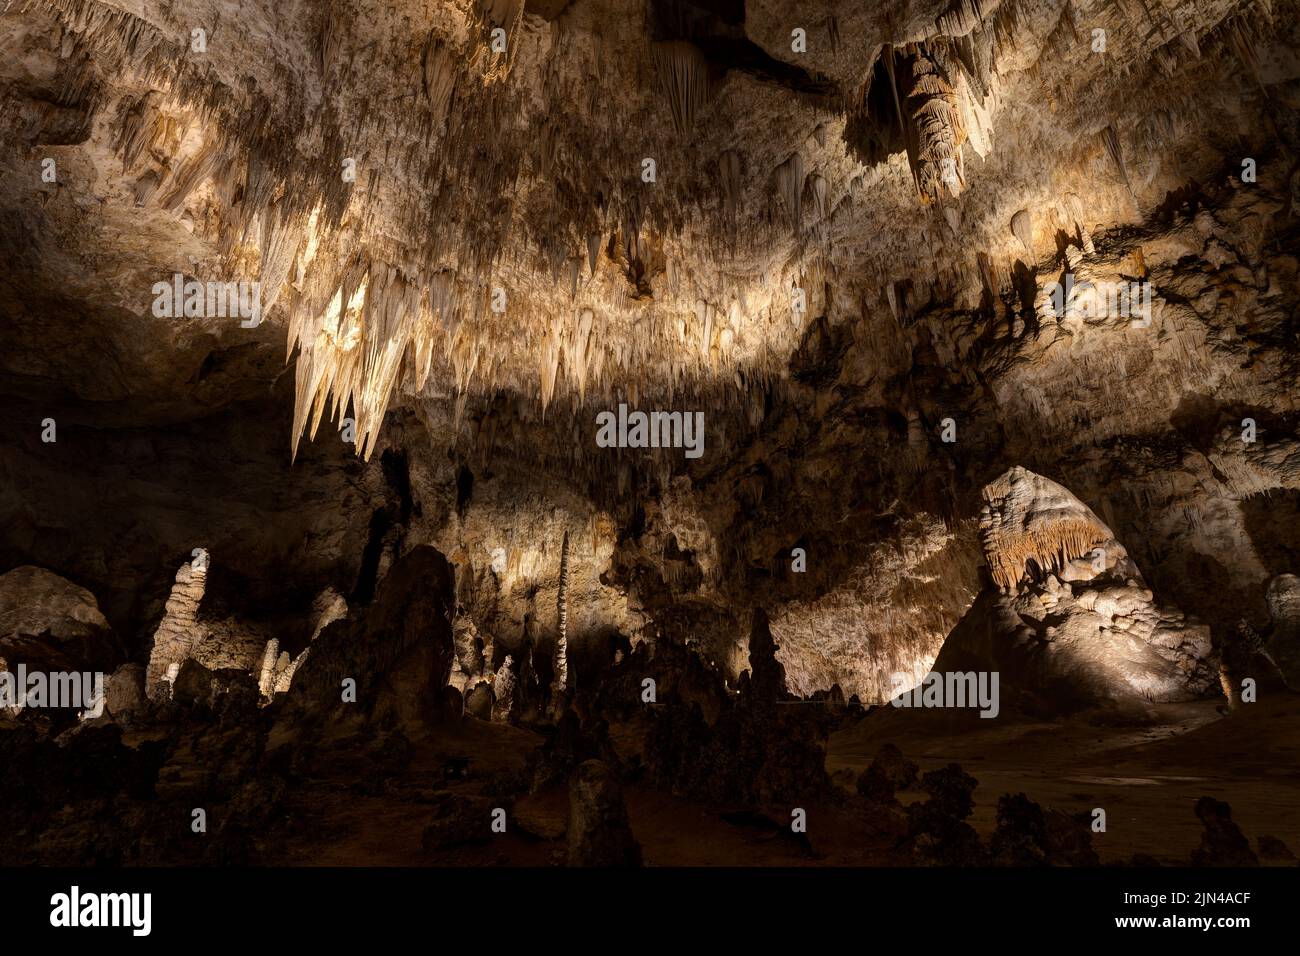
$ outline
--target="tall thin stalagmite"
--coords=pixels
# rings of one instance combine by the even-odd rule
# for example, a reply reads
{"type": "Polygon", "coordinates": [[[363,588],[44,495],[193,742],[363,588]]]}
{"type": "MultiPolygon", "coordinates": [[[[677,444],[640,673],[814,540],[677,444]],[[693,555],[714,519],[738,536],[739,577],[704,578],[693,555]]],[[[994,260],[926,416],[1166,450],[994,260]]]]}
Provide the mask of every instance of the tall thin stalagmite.
{"type": "Polygon", "coordinates": [[[569,689],[567,650],[567,605],[569,542],[567,529],[563,535],[557,604],[558,628],[555,655],[554,680],[556,693],[562,693],[569,689]]]}

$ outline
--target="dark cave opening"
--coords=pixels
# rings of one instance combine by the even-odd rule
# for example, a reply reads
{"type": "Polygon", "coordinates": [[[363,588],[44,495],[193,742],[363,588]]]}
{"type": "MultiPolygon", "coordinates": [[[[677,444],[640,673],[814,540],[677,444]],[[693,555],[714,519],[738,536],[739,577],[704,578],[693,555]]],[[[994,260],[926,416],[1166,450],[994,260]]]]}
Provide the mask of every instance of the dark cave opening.
{"type": "Polygon", "coordinates": [[[457,470],[456,481],[456,512],[463,517],[472,497],[474,484],[474,474],[463,462],[457,470]]]}
{"type": "Polygon", "coordinates": [[[798,66],[775,58],[749,39],[745,32],[745,6],[743,0],[654,0],[651,4],[651,37],[658,42],[686,40],[701,51],[712,68],[721,74],[729,70],[740,70],[762,81],[778,85],[797,93],[824,98],[836,93],[835,83],[798,66]]]}

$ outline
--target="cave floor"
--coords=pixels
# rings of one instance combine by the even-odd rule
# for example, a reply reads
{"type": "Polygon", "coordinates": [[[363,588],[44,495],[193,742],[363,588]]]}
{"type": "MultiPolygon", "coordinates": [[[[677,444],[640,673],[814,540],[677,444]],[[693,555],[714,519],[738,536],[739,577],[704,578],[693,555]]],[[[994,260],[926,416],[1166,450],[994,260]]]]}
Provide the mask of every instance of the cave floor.
{"type": "MultiPolygon", "coordinates": [[[[955,761],[979,780],[972,823],[985,837],[994,830],[997,797],[1022,791],[1040,804],[1074,812],[1107,809],[1107,833],[1094,834],[1093,843],[1103,862],[1117,862],[1141,853],[1167,864],[1185,863],[1200,840],[1201,826],[1192,809],[1197,798],[1208,794],[1231,804],[1233,817],[1253,844],[1262,833],[1275,836],[1292,848],[1300,847],[1300,696],[1289,695],[1223,716],[1214,701],[1159,706],[1142,726],[999,720],[992,726],[953,726],[884,708],[830,737],[826,768],[841,786],[849,786],[883,743],[894,743],[925,772],[955,761]]],[[[471,721],[419,746],[403,773],[358,787],[355,776],[312,780],[290,794],[291,821],[270,863],[312,866],[550,866],[564,863],[568,796],[562,784],[516,800],[506,832],[486,841],[427,851],[420,840],[432,816],[432,795],[448,789],[475,797],[490,794],[492,779],[518,770],[542,738],[524,729],[471,721]],[[465,780],[447,783],[441,773],[449,757],[471,756],[471,772],[465,780]]],[[[704,804],[633,784],[623,788],[631,824],[647,865],[676,866],[890,865],[901,861],[889,850],[898,822],[864,820],[839,807],[808,802],[808,838],[792,835],[784,808],[751,809],[704,804]]],[[[918,791],[898,794],[903,805],[926,798],[918,791]]]]}
{"type": "MultiPolygon", "coordinates": [[[[493,776],[522,769],[529,751],[541,743],[541,736],[519,728],[468,720],[460,727],[419,746],[405,772],[360,787],[352,774],[313,778],[289,794],[290,820],[272,856],[269,846],[265,864],[302,866],[553,866],[565,862],[568,795],[563,783],[515,800],[506,831],[487,842],[472,842],[437,850],[422,848],[422,835],[432,817],[431,798],[435,792],[449,790],[474,797],[490,793],[493,776]],[[471,755],[471,772],[466,780],[448,783],[441,779],[448,758],[471,755]]],[[[635,784],[623,787],[630,821],[647,866],[713,866],[881,865],[888,862],[890,839],[867,822],[830,806],[809,802],[805,808],[817,837],[811,842],[794,836],[781,818],[744,808],[703,804],[635,784]]]]}
{"type": "MultiPolygon", "coordinates": [[[[1192,810],[1197,798],[1207,794],[1230,804],[1233,818],[1254,846],[1258,835],[1272,835],[1294,850],[1300,845],[1300,695],[1283,694],[1224,715],[1215,700],[1155,707],[1152,720],[1140,726],[1106,726],[1079,721],[1031,722],[1001,720],[947,727],[927,714],[882,709],[852,728],[831,735],[826,769],[833,774],[847,770],[856,778],[883,743],[893,743],[925,772],[955,761],[979,781],[971,824],[986,837],[995,828],[997,797],[1021,791],[1040,804],[1075,813],[1101,807],[1107,810],[1107,832],[1093,834],[1093,845],[1104,863],[1127,860],[1135,854],[1146,854],[1165,864],[1186,864],[1204,828],[1192,810]]],[[[899,794],[903,804],[925,798],[922,792],[899,794]]]]}

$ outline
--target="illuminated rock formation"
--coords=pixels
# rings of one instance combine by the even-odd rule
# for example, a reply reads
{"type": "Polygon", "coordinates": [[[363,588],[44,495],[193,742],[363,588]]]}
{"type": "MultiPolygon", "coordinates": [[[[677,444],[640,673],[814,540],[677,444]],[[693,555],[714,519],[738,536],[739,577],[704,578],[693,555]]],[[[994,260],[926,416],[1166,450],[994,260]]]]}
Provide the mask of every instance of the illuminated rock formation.
{"type": "Polygon", "coordinates": [[[1089,508],[1058,484],[1017,466],[986,487],[980,531],[991,576],[1001,583],[997,590],[987,589],[947,639],[934,665],[935,672],[999,672],[1003,705],[1039,714],[1067,713],[1083,707],[1103,705],[1135,706],[1194,698],[1208,692],[1215,684],[1209,628],[1190,619],[1177,609],[1159,606],[1124,548],[1089,508]]]}
{"type": "Polygon", "coordinates": [[[513,669],[514,663],[512,655],[506,655],[501,667],[497,670],[492,688],[494,696],[491,715],[493,720],[501,722],[507,721],[514,707],[515,690],[517,681],[513,669]]]}
{"type": "Polygon", "coordinates": [[[66,670],[107,669],[120,657],[121,647],[92,593],[45,569],[23,565],[0,576],[0,658],[6,662],[4,669],[21,663],[33,670],[66,670]]]}
{"type": "Polygon", "coordinates": [[[173,665],[179,665],[191,658],[195,650],[207,635],[207,631],[197,620],[199,605],[203,598],[207,574],[207,561],[186,561],[176,572],[175,583],[166,604],[162,620],[155,632],[146,675],[146,691],[151,699],[168,695],[167,677],[173,665]]]}
{"type": "Polygon", "coordinates": [[[567,637],[568,604],[567,600],[569,565],[569,538],[566,530],[562,542],[557,599],[557,635],[554,654],[554,676],[552,694],[554,699],[562,699],[571,687],[569,675],[567,637]]]}
{"type": "MultiPolygon", "coordinates": [[[[1186,709],[1214,720],[1265,658],[1296,678],[1300,505],[1296,316],[1300,311],[1298,1],[832,0],[814,6],[789,0],[347,0],[294,4],[254,0],[12,0],[0,14],[0,653],[76,662],[109,647],[110,719],[76,731],[143,733],[166,757],[156,808],[133,807],[138,831],[173,832],[172,799],[228,795],[231,825],[211,851],[242,860],[275,836],[279,795],[324,770],[372,800],[429,803],[476,841],[522,779],[554,790],[596,741],[614,783],[667,791],[686,801],[800,805],[827,794],[827,733],[889,710],[898,674],[999,670],[1006,712],[1045,715],[1207,698],[1186,709]],[[599,440],[596,422],[621,407],[703,421],[699,454],[599,440]],[[321,739],[340,746],[348,768],[308,766],[321,739]],[[429,794],[442,776],[490,801],[429,794]],[[174,565],[201,542],[216,563],[174,565]]],[[[1051,830],[1052,814],[1012,800],[999,857],[1050,860],[1023,831],[1051,830]]],[[[35,813],[0,823],[17,860],[78,841],[20,843],[35,813]]],[[[87,781],[77,825],[97,828],[116,798],[87,781]]],[[[155,756],[94,735],[72,745],[134,764],[155,756]]],[[[933,791],[967,812],[967,781],[950,772],[933,791]]],[[[156,850],[141,839],[106,842],[105,856],[133,860],[156,850]]],[[[863,787],[879,809],[894,781],[884,760],[863,787]]],[[[0,742],[20,762],[51,755],[17,736],[0,742]]],[[[447,849],[435,821],[428,854],[447,849]]]]}
{"type": "Polygon", "coordinates": [[[985,504],[980,516],[980,535],[986,561],[994,580],[1003,590],[1015,590],[1026,576],[1037,577],[1050,572],[1065,581],[1087,579],[1111,570],[1121,577],[1136,576],[1136,571],[1109,529],[1075,496],[1058,484],[1017,466],[983,489],[985,504]],[[1087,563],[1087,570],[1075,565],[1087,563]]]}
{"type": "Polygon", "coordinates": [[[264,698],[272,696],[275,691],[277,680],[277,667],[279,655],[279,640],[272,638],[267,644],[262,660],[258,682],[259,691],[264,698]]]}

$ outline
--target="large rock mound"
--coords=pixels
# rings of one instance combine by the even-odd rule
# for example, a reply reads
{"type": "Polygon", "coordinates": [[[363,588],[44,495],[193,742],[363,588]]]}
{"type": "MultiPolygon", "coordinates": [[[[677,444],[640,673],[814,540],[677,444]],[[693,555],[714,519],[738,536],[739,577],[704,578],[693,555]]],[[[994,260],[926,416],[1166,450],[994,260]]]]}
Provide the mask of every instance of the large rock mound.
{"type": "Polygon", "coordinates": [[[1214,683],[1209,628],[1185,617],[1178,609],[1158,605],[1127,551],[1094,513],[1060,484],[1016,466],[985,488],[980,534],[994,586],[986,589],[946,641],[933,671],[998,671],[1003,705],[1045,715],[1105,704],[1138,704],[1184,700],[1204,694],[1214,683]]]}
{"type": "Polygon", "coordinates": [[[441,691],[448,684],[454,652],[452,621],[454,606],[454,571],[444,557],[432,547],[419,546],[397,560],[379,586],[373,604],[356,615],[329,625],[312,645],[311,652],[297,672],[286,698],[285,722],[289,725],[329,726],[340,732],[368,727],[401,730],[407,737],[417,737],[439,721],[441,691]]]}
{"type": "Polygon", "coordinates": [[[632,833],[621,791],[609,767],[600,760],[588,760],[577,767],[571,777],[569,786],[568,861],[571,866],[613,867],[639,866],[642,861],[640,848],[632,833]]]}
{"type": "Polygon", "coordinates": [[[0,657],[11,667],[23,662],[31,669],[52,671],[109,670],[122,659],[122,649],[91,592],[47,570],[32,566],[21,566],[0,576],[0,657]]]}

